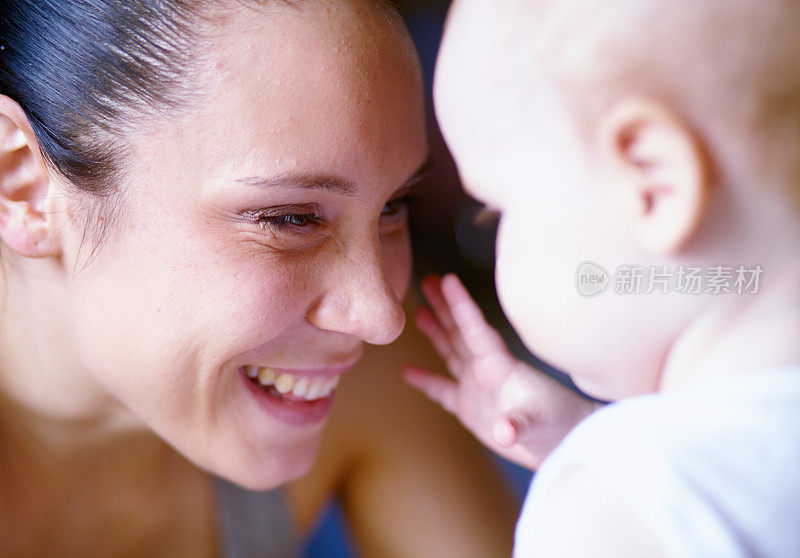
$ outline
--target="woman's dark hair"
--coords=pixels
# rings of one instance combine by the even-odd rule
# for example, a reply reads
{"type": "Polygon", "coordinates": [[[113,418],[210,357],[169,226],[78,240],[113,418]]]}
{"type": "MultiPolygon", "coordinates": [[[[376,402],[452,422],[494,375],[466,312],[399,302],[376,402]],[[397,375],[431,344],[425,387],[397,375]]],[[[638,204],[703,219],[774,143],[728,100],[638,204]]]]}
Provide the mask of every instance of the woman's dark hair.
{"type": "Polygon", "coordinates": [[[193,29],[202,1],[188,0],[2,0],[0,15],[0,92],[19,103],[29,120],[47,162],[79,189],[100,196],[112,194],[118,184],[124,152],[121,136],[146,115],[184,104],[189,92],[182,79],[195,60],[193,29]]]}
{"type": "MultiPolygon", "coordinates": [[[[223,4],[225,0],[0,0],[0,92],[18,102],[26,114],[48,163],[79,188],[97,195],[109,194],[117,183],[123,147],[117,140],[146,115],[185,106],[193,95],[185,74],[200,63],[197,24],[214,6],[223,4]]],[[[227,4],[298,4],[302,0],[229,0],[227,4]]],[[[376,0],[382,8],[392,10],[388,1],[376,0]]]]}
{"type": "Polygon", "coordinates": [[[0,0],[0,93],[14,99],[26,114],[48,167],[64,177],[76,191],[91,194],[89,198],[77,197],[83,214],[88,237],[93,240],[88,264],[108,232],[116,223],[119,204],[115,202],[125,171],[128,148],[123,137],[150,116],[185,106],[191,97],[191,89],[185,76],[199,63],[196,26],[202,9],[207,10],[211,0],[0,0]]]}
{"type": "MultiPolygon", "coordinates": [[[[0,0],[0,93],[16,100],[27,115],[47,163],[80,191],[91,193],[99,199],[109,198],[118,191],[124,172],[126,148],[123,138],[149,115],[168,114],[189,106],[195,92],[186,76],[202,64],[202,31],[197,27],[201,22],[214,24],[214,8],[234,4],[263,6],[279,3],[290,5],[300,4],[305,0],[0,0]]],[[[374,0],[383,9],[397,13],[387,0],[374,0]]],[[[102,225],[101,237],[113,219],[109,216],[102,225]]]]}

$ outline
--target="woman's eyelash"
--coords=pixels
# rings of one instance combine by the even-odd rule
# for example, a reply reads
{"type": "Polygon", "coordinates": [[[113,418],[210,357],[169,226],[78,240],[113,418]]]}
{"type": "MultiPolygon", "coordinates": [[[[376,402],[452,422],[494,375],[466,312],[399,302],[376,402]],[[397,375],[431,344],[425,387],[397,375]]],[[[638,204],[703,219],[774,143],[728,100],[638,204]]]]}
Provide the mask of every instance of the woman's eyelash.
{"type": "Polygon", "coordinates": [[[259,224],[263,227],[270,226],[277,229],[296,228],[303,228],[312,225],[317,225],[321,223],[321,219],[314,214],[309,213],[307,214],[290,214],[274,216],[275,215],[268,215],[259,217],[259,224]]]}
{"type": "Polygon", "coordinates": [[[270,228],[274,230],[292,229],[301,229],[321,224],[323,220],[316,211],[309,211],[309,206],[304,206],[300,207],[291,207],[256,210],[248,212],[248,218],[260,226],[263,230],[270,228]]]}
{"type": "MultiPolygon", "coordinates": [[[[302,229],[322,224],[323,220],[316,211],[310,211],[308,206],[296,207],[275,208],[256,210],[247,212],[248,219],[252,220],[264,230],[268,228],[275,230],[296,229],[302,229]]],[[[396,208],[401,207],[415,207],[419,202],[420,197],[408,194],[388,201],[385,206],[396,208]]]]}

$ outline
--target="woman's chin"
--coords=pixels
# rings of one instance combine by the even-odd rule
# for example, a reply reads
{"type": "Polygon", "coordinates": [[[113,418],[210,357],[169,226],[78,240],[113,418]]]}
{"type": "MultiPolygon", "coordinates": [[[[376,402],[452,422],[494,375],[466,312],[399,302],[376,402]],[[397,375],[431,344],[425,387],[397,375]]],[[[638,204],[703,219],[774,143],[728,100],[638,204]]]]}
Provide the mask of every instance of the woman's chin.
{"type": "Polygon", "coordinates": [[[310,471],[318,454],[319,437],[302,443],[295,443],[292,447],[264,452],[268,457],[262,460],[254,459],[252,454],[238,463],[231,462],[217,463],[215,467],[209,468],[212,473],[249,490],[261,491],[275,488],[304,476],[310,471]]]}

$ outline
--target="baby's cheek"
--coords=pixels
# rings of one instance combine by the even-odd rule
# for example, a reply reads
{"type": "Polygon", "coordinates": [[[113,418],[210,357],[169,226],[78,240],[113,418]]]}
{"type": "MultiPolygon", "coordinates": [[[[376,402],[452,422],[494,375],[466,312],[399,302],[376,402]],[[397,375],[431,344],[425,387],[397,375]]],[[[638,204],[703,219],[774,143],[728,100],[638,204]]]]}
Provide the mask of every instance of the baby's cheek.
{"type": "Polygon", "coordinates": [[[539,243],[547,241],[530,238],[530,231],[521,227],[517,219],[510,217],[504,217],[498,230],[496,271],[497,287],[502,300],[504,300],[511,310],[529,305],[539,294],[543,287],[540,282],[546,278],[547,269],[542,264],[543,259],[537,256],[537,252],[541,252],[539,243]]]}
{"type": "Polygon", "coordinates": [[[536,238],[521,222],[518,227],[504,218],[499,231],[496,270],[496,286],[502,307],[517,332],[530,350],[551,353],[559,346],[569,314],[568,302],[574,293],[574,281],[572,273],[565,273],[563,259],[551,253],[555,248],[550,245],[547,238],[536,238]]]}

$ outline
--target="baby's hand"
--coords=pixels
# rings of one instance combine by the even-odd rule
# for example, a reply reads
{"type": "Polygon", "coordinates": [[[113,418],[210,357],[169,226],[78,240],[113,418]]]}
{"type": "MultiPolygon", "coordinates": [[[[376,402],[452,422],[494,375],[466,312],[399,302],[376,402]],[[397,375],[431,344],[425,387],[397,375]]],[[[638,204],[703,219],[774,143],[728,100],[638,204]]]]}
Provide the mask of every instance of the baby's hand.
{"type": "Polygon", "coordinates": [[[600,406],[572,391],[550,377],[512,356],[499,334],[487,324],[479,308],[456,276],[448,275],[443,278],[429,277],[423,282],[423,291],[432,309],[420,308],[415,317],[416,325],[427,336],[444,360],[455,379],[410,366],[403,370],[406,380],[454,415],[489,448],[504,457],[530,469],[536,469],[547,456],[576,424],[600,406]]]}

